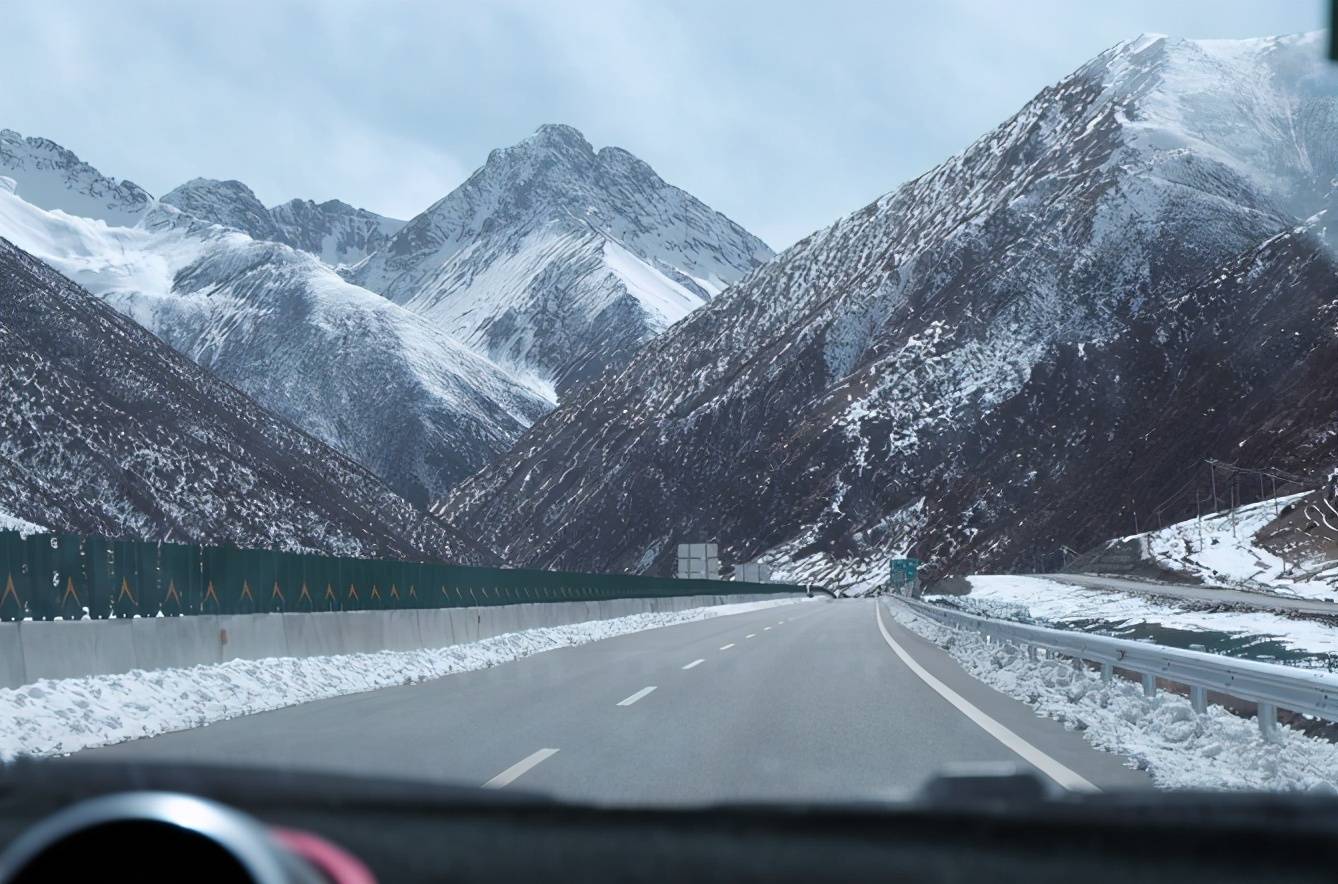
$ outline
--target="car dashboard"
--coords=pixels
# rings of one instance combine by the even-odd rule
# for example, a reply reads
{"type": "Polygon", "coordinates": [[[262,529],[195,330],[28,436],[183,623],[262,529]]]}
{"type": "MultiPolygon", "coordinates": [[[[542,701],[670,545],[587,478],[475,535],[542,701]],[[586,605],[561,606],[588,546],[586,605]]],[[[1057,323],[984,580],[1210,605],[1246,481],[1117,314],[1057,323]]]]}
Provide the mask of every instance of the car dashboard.
{"type": "Polygon", "coordinates": [[[199,766],[106,764],[61,760],[17,762],[0,770],[0,881],[61,880],[81,873],[107,880],[478,882],[546,878],[589,882],[732,881],[1112,881],[1331,881],[1338,862],[1338,799],[1319,795],[1211,795],[1171,792],[1087,795],[1051,795],[1027,776],[940,778],[916,800],[902,804],[713,806],[697,808],[623,808],[574,805],[528,794],[306,773],[199,766]],[[209,825],[243,836],[244,848],[220,841],[209,825]],[[257,868],[240,850],[271,854],[257,868]]]}

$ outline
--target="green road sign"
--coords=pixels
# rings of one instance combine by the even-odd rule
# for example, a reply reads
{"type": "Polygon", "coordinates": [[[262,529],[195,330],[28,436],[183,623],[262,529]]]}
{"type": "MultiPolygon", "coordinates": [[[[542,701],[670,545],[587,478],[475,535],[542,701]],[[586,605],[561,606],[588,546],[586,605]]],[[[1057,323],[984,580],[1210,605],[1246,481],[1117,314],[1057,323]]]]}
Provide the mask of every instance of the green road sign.
{"type": "Polygon", "coordinates": [[[890,560],[890,582],[893,587],[900,588],[913,584],[917,578],[920,561],[913,558],[898,558],[890,560]]]}

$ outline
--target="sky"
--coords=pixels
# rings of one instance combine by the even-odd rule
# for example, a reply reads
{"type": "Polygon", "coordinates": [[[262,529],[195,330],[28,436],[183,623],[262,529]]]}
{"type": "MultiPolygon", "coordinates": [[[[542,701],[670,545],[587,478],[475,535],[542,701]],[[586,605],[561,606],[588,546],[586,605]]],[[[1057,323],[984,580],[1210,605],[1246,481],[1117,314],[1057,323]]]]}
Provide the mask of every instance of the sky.
{"type": "Polygon", "coordinates": [[[596,147],[620,145],[650,163],[665,179],[695,195],[781,249],[938,164],[1011,115],[1028,99],[1110,45],[1148,31],[1190,37],[1232,38],[1300,32],[1327,27],[1327,5],[1320,0],[1139,0],[1111,3],[1064,0],[939,0],[932,2],[813,0],[488,0],[419,2],[328,0],[230,0],[226,3],[132,0],[8,0],[0,33],[0,127],[56,140],[110,176],[130,179],[157,195],[192,177],[236,178],[272,205],[292,198],[339,199],[395,217],[410,218],[460,184],[497,147],[513,144],[547,121],[576,125],[596,147]]]}

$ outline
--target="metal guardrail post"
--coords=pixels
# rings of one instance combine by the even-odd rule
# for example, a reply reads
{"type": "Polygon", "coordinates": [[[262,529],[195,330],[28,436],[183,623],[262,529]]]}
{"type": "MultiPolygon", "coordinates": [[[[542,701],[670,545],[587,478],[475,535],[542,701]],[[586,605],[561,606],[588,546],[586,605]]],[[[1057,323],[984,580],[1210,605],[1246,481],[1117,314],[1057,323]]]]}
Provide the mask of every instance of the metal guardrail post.
{"type": "Polygon", "coordinates": [[[1101,682],[1108,684],[1113,681],[1113,664],[1104,661],[1101,665],[1101,682]]]}
{"type": "Polygon", "coordinates": [[[1155,674],[1149,673],[1143,673],[1141,677],[1144,695],[1149,698],[1155,697],[1156,693],[1156,678],[1155,674]]]}
{"type": "Polygon", "coordinates": [[[1257,706],[1257,715],[1259,728],[1262,736],[1266,741],[1274,741],[1278,738],[1277,709],[1276,704],[1260,702],[1257,706]]]}
{"type": "Polygon", "coordinates": [[[1207,692],[1205,688],[1197,686],[1190,686],[1190,695],[1191,707],[1195,713],[1201,715],[1206,713],[1207,709],[1207,692]]]}

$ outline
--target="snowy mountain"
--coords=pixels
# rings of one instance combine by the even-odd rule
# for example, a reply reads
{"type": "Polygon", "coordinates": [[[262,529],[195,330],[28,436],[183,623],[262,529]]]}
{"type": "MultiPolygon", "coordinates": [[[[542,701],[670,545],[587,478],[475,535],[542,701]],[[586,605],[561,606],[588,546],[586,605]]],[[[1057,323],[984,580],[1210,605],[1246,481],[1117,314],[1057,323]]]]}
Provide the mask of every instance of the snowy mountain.
{"type": "Polygon", "coordinates": [[[0,387],[0,510],[5,524],[35,523],[48,529],[137,538],[218,543],[353,555],[488,562],[494,557],[406,503],[365,470],[255,404],[50,268],[0,238],[0,387]]]}
{"type": "Polygon", "coordinates": [[[546,125],[519,144],[491,152],[485,164],[461,186],[415,218],[362,263],[345,274],[348,278],[433,321],[437,326],[501,363],[540,380],[564,396],[610,367],[621,368],[644,343],[773,256],[764,243],[690,195],[664,182],[649,166],[621,148],[605,147],[596,152],[578,131],[568,126],[546,125]]]}
{"type": "Polygon", "coordinates": [[[1114,47],[1039,95],[1012,118],[945,163],[802,241],[648,344],[624,370],[574,397],[530,430],[508,455],[456,489],[444,510],[463,529],[477,531],[513,561],[539,566],[670,571],[677,541],[717,539],[732,560],[769,559],[785,576],[846,582],[881,580],[887,556],[911,551],[937,571],[1008,568],[1063,543],[1080,549],[1121,531],[1134,510],[1148,509],[1205,456],[1307,471],[1337,460],[1338,273],[1330,253],[1326,215],[1338,175],[1338,85],[1315,35],[1242,41],[1194,41],[1148,35],[1114,47]]]}
{"type": "Polygon", "coordinates": [[[331,267],[356,264],[384,245],[406,223],[334,200],[318,204],[309,200],[296,199],[267,209],[246,185],[239,181],[196,178],[163,195],[160,200],[202,220],[239,230],[258,240],[279,242],[312,254],[331,267]]]}
{"type": "Polygon", "coordinates": [[[0,189],[0,234],[103,298],[187,356],[307,432],[376,473],[397,492],[414,501],[426,503],[506,449],[527,425],[551,407],[551,402],[421,318],[375,294],[347,283],[314,257],[283,244],[255,240],[239,227],[262,225],[267,215],[242,184],[221,189],[197,182],[179,189],[175,197],[192,209],[228,222],[228,229],[151,198],[136,186],[122,183],[119,190],[72,155],[45,142],[18,139],[18,144],[37,145],[66,163],[62,168],[6,161],[0,171],[14,186],[0,189]],[[122,200],[111,224],[71,214],[87,195],[125,192],[144,197],[132,204],[122,200]],[[74,182],[75,192],[63,191],[51,182],[74,182]],[[47,211],[60,204],[71,212],[47,211]]]}

